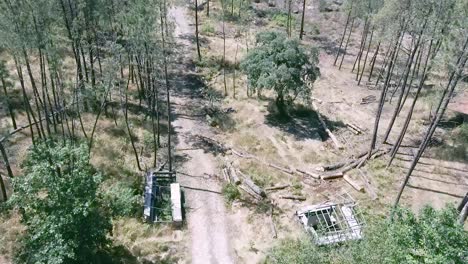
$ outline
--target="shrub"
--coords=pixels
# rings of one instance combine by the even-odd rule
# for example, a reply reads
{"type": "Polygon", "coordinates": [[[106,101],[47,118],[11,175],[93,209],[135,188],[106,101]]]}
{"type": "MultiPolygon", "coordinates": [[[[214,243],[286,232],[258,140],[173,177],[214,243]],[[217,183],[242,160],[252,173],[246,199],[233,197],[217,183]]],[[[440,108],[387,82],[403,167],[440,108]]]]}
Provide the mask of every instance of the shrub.
{"type": "Polygon", "coordinates": [[[118,183],[113,185],[109,188],[103,192],[103,197],[104,203],[113,217],[131,216],[135,215],[138,211],[140,204],[139,202],[140,198],[138,194],[137,196],[132,188],[128,187],[121,183],[118,183]]]}
{"type": "Polygon", "coordinates": [[[225,198],[228,202],[232,202],[240,198],[240,192],[237,187],[237,186],[231,183],[227,183],[229,184],[224,185],[222,189],[222,192],[225,198]]]}

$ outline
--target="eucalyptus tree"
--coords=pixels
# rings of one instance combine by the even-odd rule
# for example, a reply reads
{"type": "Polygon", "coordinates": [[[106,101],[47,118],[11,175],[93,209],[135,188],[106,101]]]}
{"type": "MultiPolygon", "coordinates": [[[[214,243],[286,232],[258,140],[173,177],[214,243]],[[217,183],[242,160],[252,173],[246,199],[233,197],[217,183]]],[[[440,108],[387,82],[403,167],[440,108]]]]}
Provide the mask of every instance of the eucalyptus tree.
{"type": "Polygon", "coordinates": [[[284,35],[275,31],[259,33],[256,37],[256,47],[250,51],[242,62],[241,67],[248,76],[249,89],[256,91],[260,91],[263,89],[272,89],[276,94],[276,105],[281,114],[286,114],[286,105],[291,103],[298,97],[308,100],[311,90],[310,85],[319,77],[320,73],[318,66],[318,53],[316,49],[312,49],[308,54],[296,39],[289,39],[284,35]]]}

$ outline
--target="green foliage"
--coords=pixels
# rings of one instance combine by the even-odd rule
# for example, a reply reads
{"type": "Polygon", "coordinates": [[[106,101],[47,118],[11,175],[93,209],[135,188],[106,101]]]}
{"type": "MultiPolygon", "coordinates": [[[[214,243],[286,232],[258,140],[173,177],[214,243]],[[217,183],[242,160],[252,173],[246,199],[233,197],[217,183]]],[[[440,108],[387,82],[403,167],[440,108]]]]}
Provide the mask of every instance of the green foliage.
{"type": "Polygon", "coordinates": [[[128,187],[121,183],[116,183],[109,188],[103,192],[103,200],[106,206],[110,211],[112,216],[116,217],[129,216],[134,216],[138,210],[140,203],[139,204],[140,196],[136,194],[132,188],[128,187]]]}
{"type": "Polygon", "coordinates": [[[222,191],[223,195],[228,202],[232,202],[240,198],[240,192],[237,187],[236,185],[229,183],[225,185],[224,185],[222,189],[222,191]]]}
{"type": "Polygon", "coordinates": [[[438,211],[430,207],[425,207],[420,213],[418,217],[407,209],[400,209],[396,212],[393,222],[385,219],[378,220],[366,228],[364,238],[359,241],[353,241],[343,244],[339,247],[331,246],[317,247],[308,240],[287,240],[272,250],[268,259],[268,263],[286,264],[291,263],[361,263],[365,264],[384,263],[465,263],[468,256],[468,234],[461,225],[457,224],[457,212],[452,206],[438,211]]]}
{"type": "MultiPolygon", "coordinates": [[[[273,22],[277,25],[282,27],[286,27],[288,23],[288,14],[285,12],[281,12],[274,14],[272,18],[273,22]]],[[[290,23],[294,24],[293,22],[290,23]]]]}
{"type": "Polygon", "coordinates": [[[68,143],[64,144],[52,141],[47,141],[36,145],[29,153],[23,165],[25,175],[15,178],[13,183],[15,192],[10,201],[18,210],[21,214],[22,221],[26,228],[26,233],[21,239],[22,248],[16,256],[19,263],[88,263],[94,254],[108,242],[106,236],[111,227],[109,219],[103,214],[97,193],[101,177],[89,163],[88,149],[85,144],[68,143]]]}
{"type": "Polygon", "coordinates": [[[213,25],[211,23],[207,22],[203,24],[202,23],[201,29],[201,33],[207,35],[213,35],[215,33],[215,29],[213,25]]]}
{"type": "Polygon", "coordinates": [[[286,103],[291,103],[298,97],[308,99],[310,95],[310,88],[305,84],[314,82],[320,74],[318,66],[318,51],[314,48],[308,55],[296,39],[288,39],[284,34],[277,32],[261,32],[256,37],[256,47],[248,53],[246,57],[241,63],[241,67],[248,77],[249,88],[255,92],[256,90],[271,89],[277,93],[276,102],[280,111],[284,110],[283,108],[286,103]]]}

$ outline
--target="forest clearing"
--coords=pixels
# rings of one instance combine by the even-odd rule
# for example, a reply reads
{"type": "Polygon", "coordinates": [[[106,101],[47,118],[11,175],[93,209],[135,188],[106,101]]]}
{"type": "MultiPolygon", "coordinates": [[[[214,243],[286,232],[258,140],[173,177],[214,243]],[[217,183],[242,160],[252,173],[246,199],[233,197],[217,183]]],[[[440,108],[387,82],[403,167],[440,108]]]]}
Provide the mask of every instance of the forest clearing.
{"type": "Polygon", "coordinates": [[[468,5],[465,0],[425,1],[391,0],[234,0],[230,1],[108,0],[1,0],[0,13],[0,263],[430,263],[466,263],[468,259],[468,64],[468,5]]]}

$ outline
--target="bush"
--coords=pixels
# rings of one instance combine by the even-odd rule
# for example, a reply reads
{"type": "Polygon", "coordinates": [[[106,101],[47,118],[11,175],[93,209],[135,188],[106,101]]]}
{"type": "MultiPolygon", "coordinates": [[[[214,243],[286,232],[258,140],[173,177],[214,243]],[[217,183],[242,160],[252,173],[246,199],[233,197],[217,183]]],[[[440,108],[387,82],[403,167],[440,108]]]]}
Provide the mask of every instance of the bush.
{"type": "Polygon", "coordinates": [[[201,29],[201,33],[207,35],[213,35],[215,33],[215,29],[213,25],[211,23],[207,22],[203,24],[202,23],[201,29]]]}
{"type": "Polygon", "coordinates": [[[139,202],[140,198],[138,194],[137,196],[132,188],[125,186],[120,183],[118,183],[113,185],[109,188],[103,192],[104,205],[110,212],[112,216],[117,217],[127,216],[131,216],[135,215],[138,211],[140,204],[139,202]]]}
{"type": "Polygon", "coordinates": [[[224,185],[222,189],[222,192],[225,198],[228,202],[232,202],[240,198],[240,192],[237,187],[237,186],[231,183],[227,183],[229,184],[224,185]]]}

